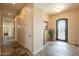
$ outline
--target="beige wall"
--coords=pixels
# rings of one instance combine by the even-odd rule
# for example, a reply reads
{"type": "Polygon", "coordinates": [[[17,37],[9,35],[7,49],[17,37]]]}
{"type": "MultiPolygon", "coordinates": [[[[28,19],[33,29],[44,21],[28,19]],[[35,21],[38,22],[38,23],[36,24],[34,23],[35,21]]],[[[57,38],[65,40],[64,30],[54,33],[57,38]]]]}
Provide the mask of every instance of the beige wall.
{"type": "Polygon", "coordinates": [[[33,28],[32,19],[33,21],[32,16],[32,10],[31,12],[32,6],[30,5],[31,4],[27,5],[23,8],[18,16],[16,16],[16,30],[17,34],[16,32],[17,36],[17,41],[22,45],[28,49],[32,52],[33,52],[33,36],[32,38],[33,34],[32,31],[33,33],[32,29],[33,30],[32,26],[33,28]]]}
{"type": "Polygon", "coordinates": [[[74,44],[78,44],[79,36],[79,27],[78,29],[79,21],[79,9],[75,9],[73,10],[67,11],[59,14],[53,15],[50,16],[49,25],[50,28],[54,29],[54,39],[56,39],[56,20],[62,18],[67,18],[68,20],[68,42],[74,44]]]}
{"type": "Polygon", "coordinates": [[[17,36],[17,41],[22,45],[28,49],[33,53],[31,54],[34,54],[41,50],[42,48],[43,50],[43,14],[42,10],[34,5],[29,5],[31,4],[27,5],[22,9],[22,10],[18,16],[17,15],[15,19],[16,21],[16,30],[17,34],[16,32],[17,36]],[[29,8],[31,9],[31,11],[26,9],[29,8]],[[31,34],[31,38],[30,36],[31,34]]]}
{"type": "Polygon", "coordinates": [[[48,31],[45,27],[46,27],[46,23],[45,22],[48,22],[47,27],[49,23],[48,20],[49,22],[49,17],[44,11],[43,17],[44,17],[43,21],[44,21],[44,25],[43,23],[44,27],[43,37],[44,44],[45,44],[50,41],[49,38],[48,31]]]}
{"type": "Polygon", "coordinates": [[[33,17],[33,37],[34,41],[33,39],[34,43],[34,55],[36,53],[42,49],[43,49],[43,28],[44,30],[43,26],[43,22],[44,18],[43,19],[44,14],[43,16],[43,11],[39,8],[36,6],[34,6],[34,10],[33,15],[34,19],[33,17]]]}
{"type": "Polygon", "coordinates": [[[3,25],[2,19],[2,15],[0,11],[0,39],[1,39],[3,35],[3,31],[2,33],[3,29],[1,28],[3,28],[2,24],[3,25]]]}

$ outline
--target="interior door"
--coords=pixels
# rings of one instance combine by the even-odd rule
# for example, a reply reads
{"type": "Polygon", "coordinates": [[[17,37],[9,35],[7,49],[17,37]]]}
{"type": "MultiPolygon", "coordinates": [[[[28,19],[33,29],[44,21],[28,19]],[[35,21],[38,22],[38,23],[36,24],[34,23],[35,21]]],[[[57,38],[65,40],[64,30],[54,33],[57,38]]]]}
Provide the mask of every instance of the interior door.
{"type": "Polygon", "coordinates": [[[68,23],[67,19],[61,18],[63,19],[58,19],[56,23],[56,28],[57,26],[56,31],[56,38],[57,40],[66,41],[67,43],[68,37],[68,23]]]}

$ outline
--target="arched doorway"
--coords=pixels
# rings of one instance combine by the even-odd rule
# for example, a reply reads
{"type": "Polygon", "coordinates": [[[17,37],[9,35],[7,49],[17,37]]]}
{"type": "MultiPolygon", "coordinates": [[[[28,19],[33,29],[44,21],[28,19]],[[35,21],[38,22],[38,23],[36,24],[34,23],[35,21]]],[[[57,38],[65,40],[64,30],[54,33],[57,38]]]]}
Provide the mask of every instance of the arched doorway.
{"type": "Polygon", "coordinates": [[[65,18],[61,18],[57,20],[56,23],[56,39],[59,40],[63,41],[68,42],[68,19],[65,18]]]}

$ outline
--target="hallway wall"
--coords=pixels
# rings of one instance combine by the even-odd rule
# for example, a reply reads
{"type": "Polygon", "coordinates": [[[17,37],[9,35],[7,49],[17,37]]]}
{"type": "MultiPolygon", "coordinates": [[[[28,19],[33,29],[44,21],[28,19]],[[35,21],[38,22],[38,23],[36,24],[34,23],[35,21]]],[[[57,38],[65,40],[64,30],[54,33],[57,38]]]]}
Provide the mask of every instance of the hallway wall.
{"type": "Polygon", "coordinates": [[[44,29],[43,25],[44,17],[43,11],[41,9],[34,5],[33,10],[34,8],[33,15],[33,35],[34,47],[34,54],[41,50],[42,48],[43,50],[43,33],[44,29]]]}
{"type": "Polygon", "coordinates": [[[32,32],[33,28],[32,29],[33,25],[32,22],[33,24],[32,19],[33,21],[32,16],[32,5],[30,4],[26,4],[28,5],[24,6],[19,15],[16,16],[16,27],[17,37],[17,41],[23,46],[28,49],[32,52],[33,52],[33,32],[32,34],[33,30],[32,32]]]}
{"type": "Polygon", "coordinates": [[[79,22],[79,9],[73,9],[75,10],[71,10],[61,13],[49,16],[50,18],[49,23],[49,27],[52,29],[54,29],[54,38],[56,41],[56,20],[62,18],[67,18],[68,20],[68,42],[74,44],[78,44],[79,38],[79,26],[78,28],[79,22]]]}
{"type": "Polygon", "coordinates": [[[30,4],[26,4],[26,6],[21,10],[20,14],[16,16],[16,27],[17,37],[17,41],[23,46],[28,49],[33,53],[31,54],[34,54],[41,50],[42,48],[43,50],[43,19],[44,21],[43,16],[43,11],[41,9],[34,5],[30,4]]]}
{"type": "Polygon", "coordinates": [[[0,11],[0,40],[2,38],[3,34],[3,28],[2,30],[3,26],[2,27],[3,23],[2,21],[4,21],[2,19],[2,15],[0,11]]]}

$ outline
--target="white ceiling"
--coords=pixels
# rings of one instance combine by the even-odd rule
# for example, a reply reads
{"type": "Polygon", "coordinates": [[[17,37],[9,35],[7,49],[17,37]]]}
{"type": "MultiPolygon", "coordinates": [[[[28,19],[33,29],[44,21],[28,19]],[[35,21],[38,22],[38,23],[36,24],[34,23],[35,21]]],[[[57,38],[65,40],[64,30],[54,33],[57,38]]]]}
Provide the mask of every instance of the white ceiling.
{"type": "MultiPolygon", "coordinates": [[[[54,14],[55,14],[66,11],[71,9],[78,8],[79,7],[79,3],[35,3],[36,7],[37,6],[49,15],[54,14]]],[[[3,12],[3,15],[7,17],[7,16],[10,17],[14,17],[21,9],[25,4],[21,3],[11,4],[13,3],[0,3],[0,10],[4,11],[3,12]],[[11,13],[11,15],[8,15],[8,13],[11,13]]]]}
{"type": "Polygon", "coordinates": [[[24,5],[25,4],[18,3],[14,4],[10,3],[0,3],[0,10],[2,11],[3,15],[3,17],[7,17],[12,18],[19,12],[24,5]]]}
{"type": "Polygon", "coordinates": [[[37,6],[45,12],[50,15],[52,14],[56,14],[62,12],[72,9],[77,8],[79,8],[79,3],[36,3],[38,4],[34,4],[37,6]]]}
{"type": "Polygon", "coordinates": [[[51,3],[35,3],[35,6],[37,6],[43,10],[47,8],[50,4],[51,3]]]}

